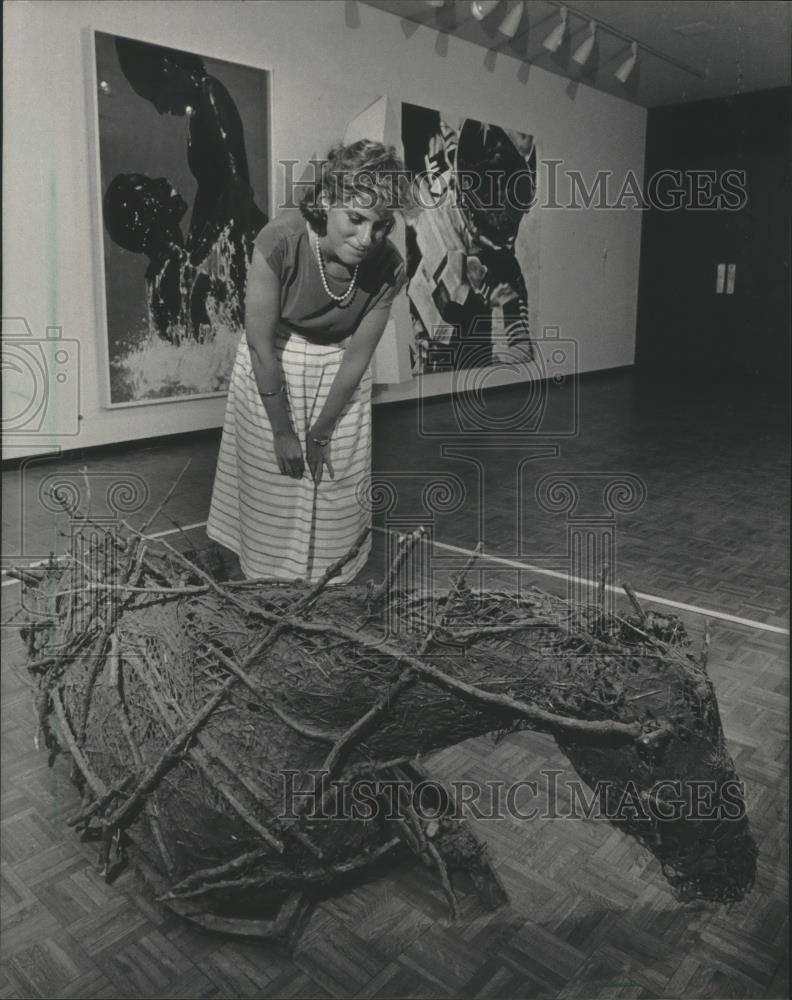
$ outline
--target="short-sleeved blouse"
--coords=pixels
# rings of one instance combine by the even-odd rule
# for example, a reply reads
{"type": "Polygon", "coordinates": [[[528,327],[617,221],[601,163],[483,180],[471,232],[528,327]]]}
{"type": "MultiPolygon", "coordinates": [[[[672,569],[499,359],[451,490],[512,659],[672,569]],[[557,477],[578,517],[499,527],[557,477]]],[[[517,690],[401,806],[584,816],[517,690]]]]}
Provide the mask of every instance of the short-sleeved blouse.
{"type": "MultiPolygon", "coordinates": [[[[307,222],[298,211],[288,211],[266,225],[258,234],[254,243],[281,282],[281,320],[289,328],[311,340],[328,343],[341,341],[352,334],[366,314],[377,309],[387,310],[406,281],[406,271],[401,254],[388,238],[363,259],[359,267],[356,293],[349,303],[343,306],[330,299],[322,284],[317,261],[310,243],[307,222]]],[[[327,275],[328,284],[335,294],[342,295],[350,282],[327,275]]]]}

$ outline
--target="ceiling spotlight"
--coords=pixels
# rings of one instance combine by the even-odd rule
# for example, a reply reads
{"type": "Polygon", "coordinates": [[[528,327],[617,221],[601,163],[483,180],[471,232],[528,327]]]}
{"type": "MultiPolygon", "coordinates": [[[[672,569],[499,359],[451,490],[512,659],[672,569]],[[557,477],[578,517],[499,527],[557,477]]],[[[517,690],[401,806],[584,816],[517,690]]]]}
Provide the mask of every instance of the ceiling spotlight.
{"type": "Polygon", "coordinates": [[[487,17],[499,4],[501,0],[474,0],[471,4],[471,10],[473,17],[480,21],[487,17]]]}
{"type": "Polygon", "coordinates": [[[561,6],[560,11],[561,21],[550,33],[542,43],[545,48],[551,52],[556,52],[561,46],[566,35],[568,23],[568,11],[566,6],[561,6]]]}
{"type": "Polygon", "coordinates": [[[597,32],[597,23],[591,20],[590,25],[590,34],[581,44],[572,55],[572,60],[582,66],[584,66],[590,57],[595,45],[597,32]]]}
{"type": "Polygon", "coordinates": [[[514,38],[517,33],[520,24],[524,13],[524,0],[520,0],[507,14],[500,25],[498,29],[501,34],[509,38],[514,38]]]}
{"type": "Polygon", "coordinates": [[[631,46],[631,52],[627,59],[623,62],[615,72],[615,77],[623,84],[625,84],[635,68],[638,57],[638,42],[633,42],[631,46]]]}

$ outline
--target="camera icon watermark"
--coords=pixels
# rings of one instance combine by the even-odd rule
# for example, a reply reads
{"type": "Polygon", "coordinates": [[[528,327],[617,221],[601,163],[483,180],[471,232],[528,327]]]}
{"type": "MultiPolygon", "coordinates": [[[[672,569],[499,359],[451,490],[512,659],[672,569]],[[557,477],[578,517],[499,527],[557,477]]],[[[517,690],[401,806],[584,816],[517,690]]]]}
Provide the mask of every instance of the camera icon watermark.
{"type": "Polygon", "coordinates": [[[2,367],[3,399],[0,435],[4,443],[17,444],[36,437],[75,436],[80,433],[80,358],[79,341],[64,337],[60,326],[47,326],[45,338],[36,338],[25,317],[3,317],[0,362],[2,367]]]}
{"type": "Polygon", "coordinates": [[[449,338],[446,346],[439,342],[435,346],[435,352],[445,350],[448,354],[450,404],[452,416],[450,422],[443,408],[437,408],[424,376],[418,379],[418,432],[422,437],[469,441],[477,436],[508,435],[508,439],[563,438],[574,437],[578,434],[580,414],[578,345],[575,340],[561,337],[559,326],[544,326],[541,338],[498,349],[489,333],[472,335],[464,344],[464,352],[449,338]],[[501,392],[496,403],[487,398],[488,389],[505,387],[515,390],[505,394],[501,392]]]}

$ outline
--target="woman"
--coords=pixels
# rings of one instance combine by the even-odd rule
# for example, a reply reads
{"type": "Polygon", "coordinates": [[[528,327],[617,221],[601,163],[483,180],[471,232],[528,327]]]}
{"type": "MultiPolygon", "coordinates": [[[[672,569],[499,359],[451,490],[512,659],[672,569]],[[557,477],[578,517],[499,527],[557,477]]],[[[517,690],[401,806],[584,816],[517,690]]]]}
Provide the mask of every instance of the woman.
{"type": "MultiPolygon", "coordinates": [[[[408,195],[403,165],[391,147],[363,140],[331,150],[316,182],[296,212],[285,214],[262,229],[255,241],[246,294],[246,336],[241,341],[231,377],[225,421],[207,529],[208,536],[237,552],[244,576],[314,580],[347,551],[371,518],[358,499],[358,486],[370,475],[370,361],[385,327],[393,299],[406,280],[403,259],[387,236],[393,225],[395,210],[406,207],[408,195]]],[[[354,577],[368,558],[370,540],[333,581],[343,583],[354,577]]]]}

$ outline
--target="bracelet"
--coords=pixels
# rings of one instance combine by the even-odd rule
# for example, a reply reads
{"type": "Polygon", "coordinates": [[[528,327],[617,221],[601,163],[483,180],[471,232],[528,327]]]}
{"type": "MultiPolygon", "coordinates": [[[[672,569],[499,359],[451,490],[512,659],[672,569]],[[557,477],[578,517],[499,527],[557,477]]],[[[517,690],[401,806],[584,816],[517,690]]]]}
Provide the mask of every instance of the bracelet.
{"type": "Polygon", "coordinates": [[[286,386],[283,382],[277,391],[271,392],[267,392],[259,391],[260,396],[268,398],[273,397],[279,395],[284,392],[286,386]]]}
{"type": "Polygon", "coordinates": [[[319,447],[326,447],[330,442],[330,438],[322,439],[316,439],[313,435],[309,433],[310,440],[319,447]]]}

